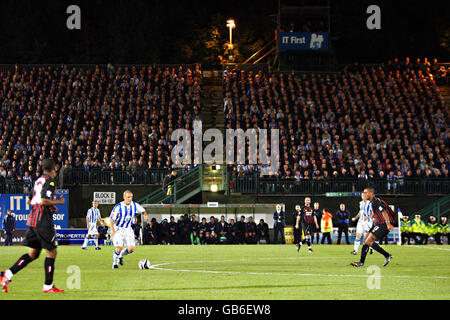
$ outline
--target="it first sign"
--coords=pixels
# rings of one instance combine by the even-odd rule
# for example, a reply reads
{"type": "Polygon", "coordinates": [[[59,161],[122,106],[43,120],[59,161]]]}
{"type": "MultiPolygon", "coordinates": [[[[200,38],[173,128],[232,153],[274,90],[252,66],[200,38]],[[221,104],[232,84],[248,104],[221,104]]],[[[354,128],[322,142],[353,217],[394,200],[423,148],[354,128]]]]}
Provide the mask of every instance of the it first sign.
{"type": "Polygon", "coordinates": [[[99,204],[115,204],[116,202],[116,193],[114,192],[94,192],[94,196],[93,199],[94,201],[98,201],[99,204]]]}

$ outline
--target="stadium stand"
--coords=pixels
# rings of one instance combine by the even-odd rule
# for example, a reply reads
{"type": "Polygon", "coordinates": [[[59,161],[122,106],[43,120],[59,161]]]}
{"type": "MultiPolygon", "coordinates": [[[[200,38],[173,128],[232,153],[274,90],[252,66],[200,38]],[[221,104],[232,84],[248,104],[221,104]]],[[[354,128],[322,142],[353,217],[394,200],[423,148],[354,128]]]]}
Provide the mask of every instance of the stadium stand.
{"type": "MultiPolygon", "coordinates": [[[[260,192],[283,192],[287,189],[293,191],[305,181],[328,181],[332,179],[352,179],[363,183],[370,179],[377,179],[383,182],[383,189],[393,193],[401,190],[411,179],[428,181],[444,178],[448,180],[450,165],[448,115],[443,97],[430,74],[430,65],[428,61],[411,63],[408,57],[403,63],[396,59],[383,65],[362,66],[357,63],[346,67],[340,73],[285,73],[254,71],[228,68],[224,73],[224,106],[227,128],[246,130],[252,128],[278,128],[280,132],[280,170],[271,176],[261,176],[262,165],[230,167],[233,172],[232,182],[236,191],[244,191],[250,180],[265,179],[270,182],[259,188],[260,192]],[[280,179],[291,183],[279,184],[280,179]]],[[[333,184],[337,189],[339,184],[333,184]]],[[[319,190],[306,190],[312,192],[319,190]]]]}
{"type": "Polygon", "coordinates": [[[41,174],[40,160],[51,156],[63,165],[60,172],[65,185],[90,182],[103,183],[160,183],[171,166],[170,152],[173,147],[170,137],[172,131],[178,128],[192,129],[192,121],[201,111],[201,89],[202,75],[200,65],[181,66],[114,66],[110,64],[105,66],[17,66],[12,70],[2,70],[0,74],[1,84],[0,93],[0,184],[3,192],[15,192],[41,174]],[[86,175],[96,169],[98,175],[86,175]]]}

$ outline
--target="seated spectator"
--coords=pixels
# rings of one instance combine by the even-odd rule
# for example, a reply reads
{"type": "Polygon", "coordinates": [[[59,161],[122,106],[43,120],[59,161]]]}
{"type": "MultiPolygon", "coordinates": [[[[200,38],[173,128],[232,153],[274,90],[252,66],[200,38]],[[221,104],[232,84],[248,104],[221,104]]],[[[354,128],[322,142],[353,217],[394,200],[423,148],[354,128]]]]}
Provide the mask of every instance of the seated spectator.
{"type": "Polygon", "coordinates": [[[244,244],[245,242],[245,231],[246,229],[245,216],[241,216],[239,221],[236,223],[237,227],[236,237],[239,244],[244,244]]]}
{"type": "Polygon", "coordinates": [[[171,216],[170,219],[170,221],[168,225],[169,235],[169,239],[168,244],[175,244],[176,240],[178,236],[177,233],[178,229],[177,228],[177,224],[175,221],[173,216],[171,216]]]}
{"type": "Polygon", "coordinates": [[[253,217],[249,216],[248,221],[245,225],[245,243],[250,244],[256,244],[256,235],[257,227],[254,221],[253,222],[253,217]]]}
{"type": "Polygon", "coordinates": [[[263,239],[264,239],[266,244],[270,244],[269,232],[269,228],[267,223],[264,222],[264,218],[263,220],[262,218],[257,226],[256,237],[256,241],[259,245],[262,238],[263,239]]]}
{"type": "Polygon", "coordinates": [[[225,220],[225,216],[222,215],[218,224],[217,225],[217,231],[220,243],[225,243],[227,242],[228,224],[225,220]]]}
{"type": "Polygon", "coordinates": [[[206,223],[206,218],[203,217],[199,226],[199,233],[200,243],[203,244],[207,244],[210,237],[209,230],[209,226],[207,222],[206,223]]]}
{"type": "Polygon", "coordinates": [[[237,235],[238,233],[238,227],[234,219],[230,219],[230,221],[227,226],[227,231],[226,235],[227,239],[227,244],[237,244],[239,243],[237,235]]]}
{"type": "Polygon", "coordinates": [[[207,239],[208,244],[217,244],[219,239],[218,236],[218,227],[214,216],[212,216],[210,217],[210,221],[208,224],[209,236],[208,241],[207,239]]]}

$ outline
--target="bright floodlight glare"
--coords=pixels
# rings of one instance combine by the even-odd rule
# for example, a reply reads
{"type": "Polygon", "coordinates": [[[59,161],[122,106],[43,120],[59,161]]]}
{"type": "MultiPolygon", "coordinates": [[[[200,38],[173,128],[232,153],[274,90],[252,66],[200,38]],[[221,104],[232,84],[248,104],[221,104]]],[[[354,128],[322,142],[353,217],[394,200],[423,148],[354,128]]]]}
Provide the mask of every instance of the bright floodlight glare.
{"type": "Polygon", "coordinates": [[[216,184],[212,184],[210,188],[211,191],[213,192],[217,192],[218,190],[218,186],[216,184]]]}
{"type": "Polygon", "coordinates": [[[233,19],[229,19],[231,20],[227,20],[227,27],[230,28],[234,28],[236,27],[235,22],[233,19]]]}

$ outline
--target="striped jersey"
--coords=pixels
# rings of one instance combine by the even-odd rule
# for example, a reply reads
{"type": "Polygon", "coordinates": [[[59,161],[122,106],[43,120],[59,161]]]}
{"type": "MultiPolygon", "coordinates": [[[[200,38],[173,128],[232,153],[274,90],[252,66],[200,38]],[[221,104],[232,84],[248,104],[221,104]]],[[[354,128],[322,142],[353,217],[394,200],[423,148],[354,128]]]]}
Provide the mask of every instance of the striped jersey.
{"type": "Polygon", "coordinates": [[[371,205],[372,211],[374,215],[374,226],[387,223],[382,214],[383,210],[384,211],[386,212],[389,219],[390,224],[393,224],[394,222],[395,213],[393,211],[390,207],[385,201],[375,197],[372,200],[371,205]]]}
{"type": "Polygon", "coordinates": [[[45,206],[41,205],[42,199],[46,199],[55,200],[56,194],[56,190],[55,181],[49,176],[44,174],[37,179],[34,183],[33,188],[30,195],[30,203],[32,207],[27,219],[27,226],[32,227],[43,227],[54,228],[53,214],[56,210],[56,206],[45,206]]]}
{"type": "Polygon", "coordinates": [[[136,214],[140,214],[146,211],[139,203],[132,201],[128,207],[123,201],[115,205],[112,211],[110,217],[114,222],[115,226],[123,228],[129,228],[134,221],[136,214]]]}
{"type": "Polygon", "coordinates": [[[92,207],[88,210],[86,218],[88,219],[90,225],[91,224],[96,224],[101,218],[100,210],[98,208],[96,209],[92,207]]]}
{"type": "Polygon", "coordinates": [[[371,203],[370,201],[363,202],[365,201],[360,201],[360,220],[365,222],[372,223],[373,223],[373,218],[370,218],[367,220],[364,219],[372,214],[372,210],[371,203]]]}

